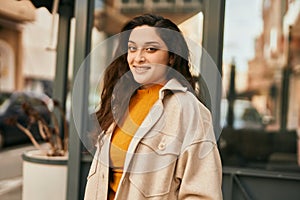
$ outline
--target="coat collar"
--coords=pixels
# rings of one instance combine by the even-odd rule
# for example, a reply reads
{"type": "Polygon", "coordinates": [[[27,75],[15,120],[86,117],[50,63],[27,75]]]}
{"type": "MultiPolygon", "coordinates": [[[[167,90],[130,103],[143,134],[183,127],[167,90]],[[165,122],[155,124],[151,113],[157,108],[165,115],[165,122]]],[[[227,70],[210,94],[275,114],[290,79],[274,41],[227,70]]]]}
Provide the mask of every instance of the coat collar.
{"type": "Polygon", "coordinates": [[[166,91],[170,90],[176,92],[174,91],[181,92],[185,92],[187,91],[187,87],[182,86],[177,80],[173,78],[174,79],[171,79],[164,85],[159,92],[159,100],[162,100],[164,97],[166,93],[166,91]]]}

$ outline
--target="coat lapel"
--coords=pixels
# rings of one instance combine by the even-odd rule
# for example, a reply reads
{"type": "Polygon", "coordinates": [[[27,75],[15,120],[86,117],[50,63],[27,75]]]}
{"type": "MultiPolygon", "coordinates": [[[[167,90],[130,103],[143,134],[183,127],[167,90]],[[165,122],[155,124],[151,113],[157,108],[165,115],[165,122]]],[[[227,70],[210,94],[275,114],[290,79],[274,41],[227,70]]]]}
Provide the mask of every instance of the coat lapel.
{"type": "Polygon", "coordinates": [[[145,119],[141,125],[132,139],[128,149],[124,165],[124,171],[128,171],[129,169],[130,163],[134,155],[136,149],[140,141],[151,129],[161,116],[163,112],[163,105],[162,100],[158,100],[154,105],[145,119]]]}

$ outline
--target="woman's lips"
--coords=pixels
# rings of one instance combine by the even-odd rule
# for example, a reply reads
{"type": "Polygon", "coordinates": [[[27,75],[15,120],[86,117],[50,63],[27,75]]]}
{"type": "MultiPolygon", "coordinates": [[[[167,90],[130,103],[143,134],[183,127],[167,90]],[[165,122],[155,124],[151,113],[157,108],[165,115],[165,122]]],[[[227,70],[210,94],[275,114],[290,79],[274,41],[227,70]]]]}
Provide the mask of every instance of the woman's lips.
{"type": "Polygon", "coordinates": [[[149,70],[151,68],[148,66],[133,66],[134,69],[136,73],[140,74],[145,72],[149,70]]]}

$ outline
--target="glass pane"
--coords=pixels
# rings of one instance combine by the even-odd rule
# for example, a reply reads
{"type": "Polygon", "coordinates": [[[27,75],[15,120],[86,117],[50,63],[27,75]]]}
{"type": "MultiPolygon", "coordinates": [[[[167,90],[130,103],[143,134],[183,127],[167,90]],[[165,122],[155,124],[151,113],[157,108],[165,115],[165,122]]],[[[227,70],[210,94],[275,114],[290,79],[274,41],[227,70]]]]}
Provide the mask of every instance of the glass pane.
{"type": "Polygon", "coordinates": [[[299,71],[294,70],[299,64],[298,59],[299,45],[294,45],[299,39],[299,29],[292,34],[292,40],[288,40],[290,21],[286,20],[290,15],[299,16],[299,12],[295,15],[295,2],[283,3],[279,1],[263,1],[259,0],[248,1],[226,0],[224,35],[223,64],[223,82],[226,92],[222,101],[222,111],[221,118],[225,122],[219,143],[224,165],[261,168],[271,170],[298,171],[297,150],[299,158],[299,145],[297,148],[297,130],[299,133],[299,94],[299,71]]]}
{"type": "Polygon", "coordinates": [[[202,39],[202,26],[203,16],[201,12],[201,2],[197,1],[190,1],[184,4],[179,4],[178,1],[171,1],[167,0],[163,1],[142,1],[130,0],[126,1],[122,0],[104,3],[100,0],[95,0],[94,22],[94,26],[92,30],[92,53],[90,54],[92,63],[91,68],[91,73],[90,82],[91,88],[90,111],[93,112],[97,107],[99,100],[99,93],[97,90],[99,87],[99,81],[102,77],[104,70],[112,60],[109,59],[113,56],[114,46],[113,38],[120,32],[122,26],[130,19],[137,15],[145,13],[151,13],[158,14],[170,19],[179,25],[180,24],[181,28],[187,37],[194,41],[199,45],[201,45],[202,39]]]}

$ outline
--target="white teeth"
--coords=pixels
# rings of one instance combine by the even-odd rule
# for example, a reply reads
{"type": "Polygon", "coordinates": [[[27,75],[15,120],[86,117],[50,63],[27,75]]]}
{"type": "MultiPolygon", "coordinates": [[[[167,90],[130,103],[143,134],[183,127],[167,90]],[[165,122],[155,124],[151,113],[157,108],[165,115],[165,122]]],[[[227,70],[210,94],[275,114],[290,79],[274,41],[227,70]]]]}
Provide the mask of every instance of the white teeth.
{"type": "Polygon", "coordinates": [[[135,67],[135,71],[138,73],[142,73],[147,71],[147,70],[151,68],[147,67],[135,67]]]}

